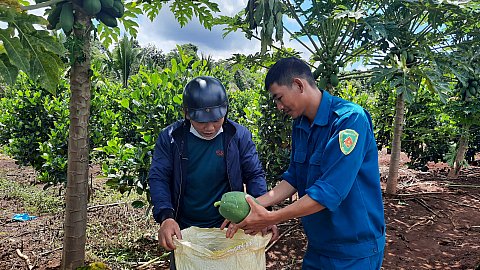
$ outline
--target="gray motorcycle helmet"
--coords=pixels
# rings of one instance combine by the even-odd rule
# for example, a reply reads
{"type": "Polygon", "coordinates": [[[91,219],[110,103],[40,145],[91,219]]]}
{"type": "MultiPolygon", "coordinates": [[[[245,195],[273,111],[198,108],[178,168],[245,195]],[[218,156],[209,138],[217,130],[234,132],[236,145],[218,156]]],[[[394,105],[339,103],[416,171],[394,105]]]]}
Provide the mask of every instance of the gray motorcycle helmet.
{"type": "Polygon", "coordinates": [[[215,78],[207,76],[201,76],[193,79],[186,85],[183,94],[183,104],[185,112],[192,121],[205,123],[206,122],[214,122],[226,115],[228,106],[228,100],[225,88],[219,80],[215,78]]]}

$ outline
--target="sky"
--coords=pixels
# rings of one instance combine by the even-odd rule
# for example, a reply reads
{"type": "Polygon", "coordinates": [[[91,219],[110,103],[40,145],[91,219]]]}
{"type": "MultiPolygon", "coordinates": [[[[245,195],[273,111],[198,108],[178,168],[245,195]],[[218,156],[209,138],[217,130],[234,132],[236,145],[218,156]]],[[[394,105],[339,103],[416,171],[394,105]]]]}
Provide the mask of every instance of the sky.
{"type": "MultiPolygon", "coordinates": [[[[183,27],[177,22],[168,5],[164,5],[156,18],[153,22],[143,15],[139,16],[138,21],[139,25],[137,39],[140,45],[143,47],[151,44],[165,53],[167,53],[176,48],[176,45],[191,43],[195,45],[199,48],[198,54],[210,55],[214,60],[230,58],[234,54],[238,53],[243,54],[253,54],[260,51],[260,41],[254,39],[248,40],[242,32],[232,32],[223,38],[223,26],[216,26],[209,30],[203,27],[195,16],[183,27]]],[[[213,15],[215,16],[223,15],[228,16],[233,16],[246,7],[248,0],[209,0],[217,3],[221,12],[213,15]]],[[[286,47],[293,48],[302,53],[302,58],[307,59],[311,54],[296,41],[290,41],[289,35],[284,30],[284,36],[283,40],[286,47]]],[[[292,20],[283,16],[284,23],[290,29],[294,28],[297,24],[292,20]]],[[[33,14],[43,16],[45,9],[38,9],[28,12],[33,14]]],[[[262,29],[258,27],[258,32],[262,29]]],[[[277,47],[281,44],[276,43],[277,47]]]]}
{"type": "MultiPolygon", "coordinates": [[[[252,54],[260,51],[260,41],[254,39],[248,40],[242,32],[232,32],[223,39],[223,27],[219,26],[215,26],[210,30],[204,28],[195,17],[185,26],[182,28],[174,17],[168,6],[164,6],[154,21],[152,22],[145,16],[140,17],[138,23],[140,24],[137,39],[142,47],[151,44],[164,52],[168,52],[175,48],[176,44],[182,44],[191,43],[195,45],[199,48],[199,54],[210,55],[214,60],[230,58],[234,53],[248,54],[252,54]]],[[[221,15],[232,16],[247,6],[247,0],[213,0],[212,2],[218,3],[221,15]]],[[[305,51],[298,43],[289,41],[288,33],[284,33],[284,39],[285,45],[296,49],[300,51],[305,51]]]]}

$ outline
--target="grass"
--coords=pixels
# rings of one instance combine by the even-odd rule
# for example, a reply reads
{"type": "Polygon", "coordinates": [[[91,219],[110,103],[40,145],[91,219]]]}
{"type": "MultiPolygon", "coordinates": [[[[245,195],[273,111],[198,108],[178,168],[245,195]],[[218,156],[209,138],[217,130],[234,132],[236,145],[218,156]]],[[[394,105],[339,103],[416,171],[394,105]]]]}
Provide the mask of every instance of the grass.
{"type": "MultiPolygon", "coordinates": [[[[94,191],[87,206],[98,206],[88,212],[87,229],[86,262],[103,262],[113,269],[130,269],[138,263],[152,260],[165,253],[163,249],[159,247],[158,243],[155,239],[158,227],[146,208],[136,209],[131,206],[131,202],[138,200],[146,202],[145,194],[140,195],[135,192],[122,194],[118,191],[106,186],[102,178],[96,178],[94,185],[94,191]]],[[[64,194],[59,195],[58,189],[53,187],[44,191],[40,185],[30,185],[26,183],[20,183],[13,180],[7,180],[4,171],[0,170],[0,199],[11,201],[19,210],[12,210],[26,212],[32,215],[63,213],[65,207],[64,194]]],[[[9,215],[14,213],[2,213],[9,215]]]]}
{"type": "Polygon", "coordinates": [[[62,198],[53,194],[53,190],[42,190],[37,187],[23,184],[15,182],[0,178],[0,196],[6,199],[11,200],[15,200],[19,201],[22,205],[26,212],[32,214],[57,213],[62,211],[64,207],[64,202],[62,198]]]}

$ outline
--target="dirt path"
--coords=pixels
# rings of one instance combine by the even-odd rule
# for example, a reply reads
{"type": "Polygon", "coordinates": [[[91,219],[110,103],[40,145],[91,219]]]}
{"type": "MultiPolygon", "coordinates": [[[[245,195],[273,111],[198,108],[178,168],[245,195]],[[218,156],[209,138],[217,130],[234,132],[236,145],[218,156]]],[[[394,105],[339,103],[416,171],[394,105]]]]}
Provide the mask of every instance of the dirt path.
{"type": "MultiPolygon", "coordinates": [[[[430,164],[430,170],[424,173],[412,171],[403,166],[400,172],[399,196],[384,199],[387,228],[387,244],[383,269],[463,269],[480,270],[480,167],[473,167],[463,170],[459,178],[453,181],[447,181],[446,177],[447,172],[444,164],[430,164]]],[[[162,254],[163,250],[156,245],[155,232],[158,225],[154,224],[151,218],[145,218],[145,209],[133,209],[129,204],[121,203],[114,205],[91,209],[88,215],[89,221],[87,247],[87,257],[92,261],[108,258],[108,265],[113,269],[125,269],[125,265],[118,261],[130,261],[130,270],[154,256],[162,254]],[[130,258],[125,258],[125,254],[130,254],[130,258]]],[[[63,213],[49,214],[40,214],[38,218],[27,222],[15,222],[11,220],[12,214],[26,212],[23,203],[10,197],[7,192],[13,192],[4,187],[0,192],[0,269],[28,269],[28,262],[33,269],[59,269],[61,254],[63,213]]],[[[298,220],[292,220],[279,226],[282,237],[273,245],[268,247],[267,256],[267,269],[301,269],[302,258],[305,250],[306,239],[298,220]]],[[[35,182],[35,174],[30,168],[18,168],[11,159],[0,156],[0,179],[6,179],[11,182],[28,184],[35,182]]],[[[98,197],[108,193],[101,180],[96,180],[94,185],[98,197]]],[[[143,269],[167,269],[168,262],[159,261],[143,269]]],[[[383,153],[380,158],[382,176],[388,169],[388,157],[383,153]]],[[[52,188],[52,193],[59,192],[52,188]]]]}

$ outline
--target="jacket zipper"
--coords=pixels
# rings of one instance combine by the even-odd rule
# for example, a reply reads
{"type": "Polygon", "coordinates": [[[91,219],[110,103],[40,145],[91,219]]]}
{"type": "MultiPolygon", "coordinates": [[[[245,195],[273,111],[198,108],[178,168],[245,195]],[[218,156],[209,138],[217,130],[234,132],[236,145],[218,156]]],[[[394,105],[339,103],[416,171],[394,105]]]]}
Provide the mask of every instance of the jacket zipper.
{"type": "MultiPolygon", "coordinates": [[[[182,194],[183,180],[183,172],[182,167],[183,157],[183,153],[181,153],[177,143],[174,140],[174,143],[180,156],[180,165],[179,163],[180,169],[180,184],[179,193],[177,201],[176,210],[174,210],[175,212],[174,219],[177,220],[180,204],[180,199],[182,194]]],[[[174,182],[173,184],[175,184],[174,182]]]]}
{"type": "MultiPolygon", "coordinates": [[[[233,191],[233,185],[232,187],[231,179],[229,173],[229,166],[228,159],[229,151],[228,151],[230,143],[233,138],[233,136],[232,136],[227,143],[227,144],[225,148],[225,155],[226,161],[225,159],[226,166],[226,170],[228,182],[230,187],[230,191],[233,191]]],[[[239,162],[240,164],[240,159],[239,162]]],[[[243,184],[243,181],[242,182],[243,184]]]]}

